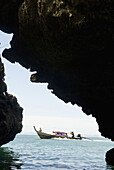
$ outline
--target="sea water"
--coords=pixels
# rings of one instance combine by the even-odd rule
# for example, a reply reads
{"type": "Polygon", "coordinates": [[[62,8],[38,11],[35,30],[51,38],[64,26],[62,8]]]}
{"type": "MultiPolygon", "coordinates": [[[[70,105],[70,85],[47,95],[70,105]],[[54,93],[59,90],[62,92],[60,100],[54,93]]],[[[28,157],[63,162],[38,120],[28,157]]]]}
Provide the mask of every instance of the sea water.
{"type": "Polygon", "coordinates": [[[0,148],[0,170],[13,170],[17,169],[36,170],[56,170],[58,169],[65,170],[69,169],[74,170],[100,170],[113,169],[113,167],[107,167],[105,161],[105,155],[106,151],[114,147],[114,143],[109,140],[102,138],[92,138],[92,140],[76,140],[60,139],[62,140],[56,139],[41,139],[36,135],[17,135],[17,136],[14,141],[11,142],[5,145],[0,148]]]}

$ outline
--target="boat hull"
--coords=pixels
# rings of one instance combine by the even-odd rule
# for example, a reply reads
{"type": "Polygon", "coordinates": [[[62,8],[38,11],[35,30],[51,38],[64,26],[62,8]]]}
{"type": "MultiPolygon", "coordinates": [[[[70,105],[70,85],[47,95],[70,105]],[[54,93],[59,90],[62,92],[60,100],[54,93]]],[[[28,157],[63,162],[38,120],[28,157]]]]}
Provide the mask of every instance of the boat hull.
{"type": "Polygon", "coordinates": [[[37,133],[41,140],[42,139],[51,139],[55,138],[68,139],[79,140],[83,140],[81,138],[77,138],[67,137],[54,135],[49,134],[41,132],[36,131],[38,132],[37,133]]]}
{"type": "Polygon", "coordinates": [[[50,139],[55,137],[55,135],[47,134],[48,133],[39,132],[37,131],[38,136],[42,139],[50,139]]]}

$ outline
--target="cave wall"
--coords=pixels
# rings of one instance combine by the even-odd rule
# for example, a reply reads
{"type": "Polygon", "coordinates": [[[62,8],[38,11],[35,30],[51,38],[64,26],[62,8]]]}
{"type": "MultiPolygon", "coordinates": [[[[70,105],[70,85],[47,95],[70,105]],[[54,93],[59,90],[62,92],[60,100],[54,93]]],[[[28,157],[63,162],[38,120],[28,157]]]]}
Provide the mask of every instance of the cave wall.
{"type": "Polygon", "coordinates": [[[25,67],[38,72],[31,76],[31,82],[49,82],[48,88],[53,90],[54,94],[67,103],[67,101],[82,107],[82,109],[87,115],[92,114],[96,119],[98,123],[100,132],[104,136],[114,140],[113,115],[114,89],[114,82],[113,75],[114,71],[113,48],[114,36],[113,32],[114,28],[113,12],[114,0],[36,0],[0,0],[0,29],[7,32],[14,32],[14,35],[11,49],[4,52],[3,56],[12,62],[16,61],[25,67]]]}
{"type": "Polygon", "coordinates": [[[110,138],[114,141],[114,130],[112,120],[112,114],[114,97],[114,93],[113,86],[114,88],[113,73],[114,69],[113,64],[113,24],[112,11],[113,1],[109,0],[87,0],[75,1],[71,0],[67,1],[36,0],[32,1],[28,0],[22,1],[9,1],[9,10],[5,7],[7,14],[10,10],[10,15],[5,15],[10,18],[10,24],[3,20],[4,23],[0,24],[0,30],[4,24],[6,26],[9,32],[14,30],[15,34],[12,43],[12,48],[2,55],[12,62],[18,62],[25,67],[31,69],[31,71],[37,71],[37,74],[31,75],[31,81],[36,82],[49,82],[48,88],[53,90],[54,94],[66,102],[70,102],[73,104],[77,104],[82,107],[83,111],[87,114],[91,114],[96,118],[99,125],[99,130],[103,136],[110,138]],[[15,15],[12,17],[12,12],[10,9],[14,8],[15,15]]]}
{"type": "Polygon", "coordinates": [[[2,62],[0,57],[0,146],[9,142],[15,138],[16,134],[21,132],[22,128],[22,112],[23,110],[18,103],[16,97],[12,95],[7,93],[7,86],[5,82],[4,81],[4,77],[5,75],[4,70],[4,66],[2,62]]]}

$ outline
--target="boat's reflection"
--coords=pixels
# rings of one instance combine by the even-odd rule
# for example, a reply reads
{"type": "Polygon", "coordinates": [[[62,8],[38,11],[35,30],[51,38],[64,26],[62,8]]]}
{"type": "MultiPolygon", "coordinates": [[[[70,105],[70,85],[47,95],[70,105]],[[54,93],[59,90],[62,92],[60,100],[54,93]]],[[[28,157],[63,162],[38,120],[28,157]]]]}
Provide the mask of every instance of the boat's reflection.
{"type": "Polygon", "coordinates": [[[12,149],[5,147],[0,147],[0,170],[4,169],[3,170],[9,169],[7,170],[20,169],[22,168],[20,167],[24,164],[19,161],[19,157],[18,154],[14,153],[12,150],[12,149]]]}

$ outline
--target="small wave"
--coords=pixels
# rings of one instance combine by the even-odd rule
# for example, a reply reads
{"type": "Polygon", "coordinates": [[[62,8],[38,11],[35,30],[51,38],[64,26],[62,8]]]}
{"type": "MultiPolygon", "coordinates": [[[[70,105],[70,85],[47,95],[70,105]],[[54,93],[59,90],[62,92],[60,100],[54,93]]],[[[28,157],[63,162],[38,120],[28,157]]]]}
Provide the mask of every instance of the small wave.
{"type": "Polygon", "coordinates": [[[90,139],[84,138],[81,140],[77,140],[65,138],[54,138],[52,139],[57,140],[70,141],[81,141],[94,142],[107,142],[105,143],[113,142],[111,140],[107,140],[97,139],[90,139]]]}
{"type": "Polygon", "coordinates": [[[90,142],[94,140],[92,139],[81,139],[84,141],[89,141],[90,142]]]}
{"type": "Polygon", "coordinates": [[[107,140],[94,140],[92,141],[99,142],[111,142],[113,141],[107,140]]]}
{"type": "Polygon", "coordinates": [[[52,138],[55,140],[71,140],[73,139],[63,138],[52,138]]]}
{"type": "MultiPolygon", "coordinates": [[[[104,142],[104,140],[94,140],[92,141],[100,142],[104,142]]],[[[107,142],[106,140],[105,142],[107,142]]]]}
{"type": "Polygon", "coordinates": [[[48,164],[42,166],[45,168],[45,166],[47,170],[49,168],[49,170],[50,170],[50,168],[53,169],[51,168],[56,169],[71,169],[72,167],[73,166],[66,164],[68,163],[54,163],[50,164],[46,163],[48,164]]]}
{"type": "Polygon", "coordinates": [[[65,138],[52,138],[55,140],[61,140],[74,141],[94,141],[90,139],[84,139],[84,138],[81,140],[76,140],[72,138],[71,139],[65,138]]]}

